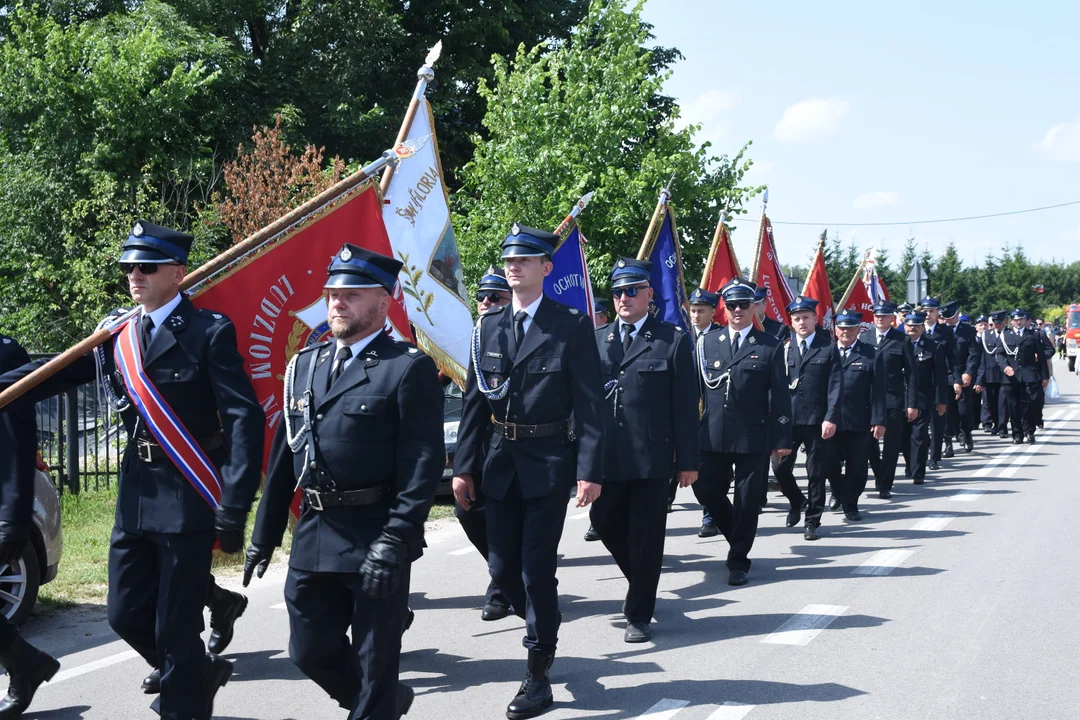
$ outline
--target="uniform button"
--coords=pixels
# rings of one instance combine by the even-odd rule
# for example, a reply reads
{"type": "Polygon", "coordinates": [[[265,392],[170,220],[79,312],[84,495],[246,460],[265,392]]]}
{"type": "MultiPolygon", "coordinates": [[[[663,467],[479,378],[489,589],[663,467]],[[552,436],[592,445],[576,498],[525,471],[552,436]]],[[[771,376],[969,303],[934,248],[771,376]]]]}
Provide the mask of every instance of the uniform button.
{"type": "Polygon", "coordinates": [[[320,413],[316,415],[316,421],[321,421],[324,419],[324,415],[320,413]]]}
{"type": "Polygon", "coordinates": [[[619,422],[618,425],[620,427],[624,427],[624,423],[623,422],[619,422]]]}
{"type": "Polygon", "coordinates": [[[620,371],[620,375],[625,375],[625,371],[620,371]]]}
{"type": "Polygon", "coordinates": [[[366,405],[364,405],[362,404],[360,408],[362,411],[366,411],[366,405]]]}
{"type": "Polygon", "coordinates": [[[541,372],[542,371],[546,370],[546,366],[542,366],[541,368],[541,372]]]}
{"type": "Polygon", "coordinates": [[[311,461],[309,465],[309,468],[313,470],[317,469],[317,462],[315,461],[311,461]]]}
{"type": "Polygon", "coordinates": [[[173,374],[175,379],[179,379],[180,378],[180,374],[181,373],[177,372],[173,374]]]}

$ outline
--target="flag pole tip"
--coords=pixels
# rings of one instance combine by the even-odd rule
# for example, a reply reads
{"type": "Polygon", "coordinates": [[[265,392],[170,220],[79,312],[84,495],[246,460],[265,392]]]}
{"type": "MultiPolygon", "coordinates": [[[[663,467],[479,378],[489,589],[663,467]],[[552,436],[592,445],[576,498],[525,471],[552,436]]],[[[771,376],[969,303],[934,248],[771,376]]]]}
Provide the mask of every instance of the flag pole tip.
{"type": "Polygon", "coordinates": [[[442,42],[440,39],[429,51],[425,59],[425,66],[433,66],[435,62],[437,62],[441,55],[442,49],[442,42]]]}

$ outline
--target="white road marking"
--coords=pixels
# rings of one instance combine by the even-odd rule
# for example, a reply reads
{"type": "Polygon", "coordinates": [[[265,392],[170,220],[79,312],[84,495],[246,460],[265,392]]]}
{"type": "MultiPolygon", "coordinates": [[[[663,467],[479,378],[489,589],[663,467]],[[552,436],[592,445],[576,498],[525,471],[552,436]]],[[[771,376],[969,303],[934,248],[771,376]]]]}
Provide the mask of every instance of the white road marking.
{"type": "Polygon", "coordinates": [[[643,714],[637,717],[643,720],[669,720],[675,716],[681,709],[689,705],[689,701],[684,700],[668,699],[664,698],[659,701],[651,707],[643,714]]]}
{"type": "Polygon", "coordinates": [[[805,646],[824,629],[847,610],[849,606],[841,606],[812,604],[805,607],[789,619],[774,632],[762,639],[761,643],[805,646]]]}
{"type": "Polygon", "coordinates": [[[448,555],[464,555],[469,554],[473,552],[477,552],[476,548],[470,545],[450,552],[449,551],[448,555]]]}
{"type": "Polygon", "coordinates": [[[569,516],[569,520],[578,520],[583,519],[589,517],[590,513],[589,511],[584,511],[586,512],[581,512],[574,515],[569,516]]]}
{"type": "MultiPolygon", "coordinates": [[[[73,678],[138,657],[138,652],[129,649],[83,664],[58,672],[48,684],[54,685],[68,679],[73,678]]],[[[62,666],[74,656],[60,659],[62,666]]],[[[118,640],[114,645],[121,646],[126,644],[118,640]]]]}
{"type": "Polygon", "coordinates": [[[1000,452],[983,467],[973,473],[973,477],[984,477],[989,475],[994,469],[998,465],[1006,461],[1009,455],[1018,450],[1020,446],[1008,446],[1000,452]]]}
{"type": "Polygon", "coordinates": [[[913,554],[913,551],[901,549],[886,549],[876,553],[861,565],[855,568],[851,574],[864,575],[883,576],[889,574],[913,554]]]}
{"type": "Polygon", "coordinates": [[[956,516],[951,514],[945,514],[933,513],[918,521],[911,529],[915,531],[921,531],[934,532],[943,530],[956,516]]]}
{"type": "Polygon", "coordinates": [[[706,718],[706,720],[741,720],[754,709],[755,705],[749,705],[731,702],[725,702],[706,718]]]}
{"type": "Polygon", "coordinates": [[[949,498],[952,501],[968,502],[977,500],[984,492],[984,489],[974,488],[970,488],[968,489],[963,489],[949,498]]]}
{"type": "Polygon", "coordinates": [[[1007,468],[1003,470],[999,477],[1005,478],[1014,476],[1017,470],[1022,466],[1043,447],[1043,443],[1076,417],[1080,411],[1074,411],[1065,418],[1056,426],[1047,430],[1036,438],[1038,442],[1034,445],[1030,446],[1007,468]]]}
{"type": "Polygon", "coordinates": [[[270,609],[279,610],[283,610],[287,609],[286,602],[283,602],[270,606],[269,610],[270,609]]]}

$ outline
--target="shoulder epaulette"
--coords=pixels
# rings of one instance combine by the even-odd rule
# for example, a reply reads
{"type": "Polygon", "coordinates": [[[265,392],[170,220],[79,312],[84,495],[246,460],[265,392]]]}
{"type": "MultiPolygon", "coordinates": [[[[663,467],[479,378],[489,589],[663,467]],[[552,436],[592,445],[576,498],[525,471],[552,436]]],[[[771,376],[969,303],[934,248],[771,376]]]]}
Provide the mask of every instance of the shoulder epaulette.
{"type": "Polygon", "coordinates": [[[404,351],[411,356],[417,356],[422,354],[419,348],[412,343],[402,340],[395,341],[395,346],[404,351]]]}
{"type": "Polygon", "coordinates": [[[297,355],[324,348],[331,344],[334,341],[330,340],[326,340],[307,347],[301,349],[296,352],[297,355]]]}
{"type": "Polygon", "coordinates": [[[199,308],[195,312],[201,316],[209,318],[216,322],[224,322],[229,321],[229,318],[224,314],[211,310],[199,308]]]}

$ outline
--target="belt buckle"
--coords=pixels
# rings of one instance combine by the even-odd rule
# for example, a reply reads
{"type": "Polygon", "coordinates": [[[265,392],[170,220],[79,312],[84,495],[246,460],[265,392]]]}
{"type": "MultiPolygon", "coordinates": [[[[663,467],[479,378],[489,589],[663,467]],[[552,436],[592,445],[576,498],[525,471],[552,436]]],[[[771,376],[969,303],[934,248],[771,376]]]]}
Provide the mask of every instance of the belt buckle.
{"type": "Polygon", "coordinates": [[[305,489],[305,495],[311,508],[316,511],[322,512],[325,509],[322,503],[321,496],[318,490],[305,489]]]}
{"type": "Polygon", "coordinates": [[[153,445],[149,442],[140,439],[136,441],[137,453],[140,460],[144,462],[149,463],[153,461],[152,450],[153,445]]]}
{"type": "Polygon", "coordinates": [[[504,437],[509,441],[517,441],[517,423],[504,423],[504,437]]]}

